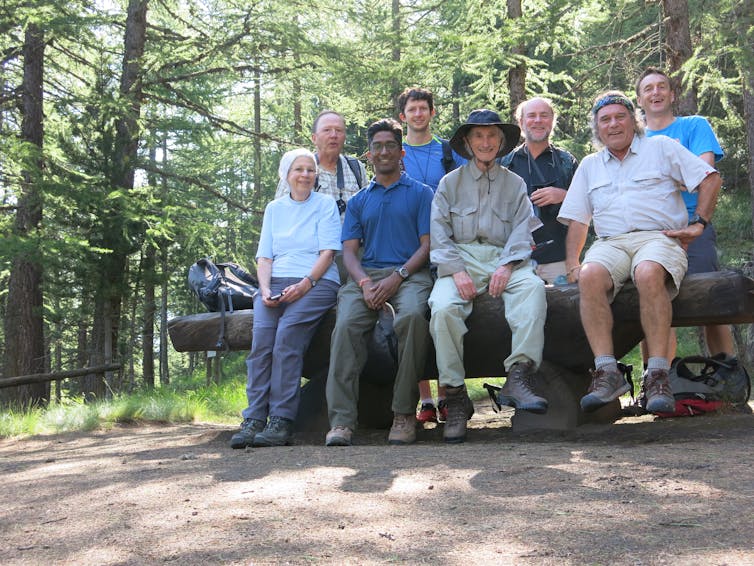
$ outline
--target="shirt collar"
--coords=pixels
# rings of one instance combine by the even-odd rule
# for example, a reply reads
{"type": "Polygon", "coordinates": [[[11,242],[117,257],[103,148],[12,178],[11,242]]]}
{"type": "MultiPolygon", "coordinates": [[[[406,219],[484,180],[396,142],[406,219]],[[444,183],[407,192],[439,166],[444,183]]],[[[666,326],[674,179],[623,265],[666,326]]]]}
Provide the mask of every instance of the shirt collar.
{"type": "Polygon", "coordinates": [[[401,174],[398,180],[389,186],[385,187],[377,182],[375,176],[365,190],[370,191],[376,187],[381,187],[388,191],[399,186],[408,184],[407,181],[407,176],[405,171],[401,171],[401,174]]]}
{"type": "MultiPolygon", "coordinates": [[[[644,138],[635,133],[631,143],[629,149],[628,153],[634,154],[638,153],[643,139],[644,138]]],[[[601,155],[603,163],[607,163],[611,159],[617,159],[611,153],[607,147],[606,147],[601,150],[601,155]]]]}
{"type": "Polygon", "coordinates": [[[470,167],[470,171],[475,181],[477,181],[483,176],[487,176],[490,180],[494,180],[502,168],[496,161],[493,165],[486,173],[480,170],[476,163],[474,159],[470,159],[468,163],[470,167]]]}

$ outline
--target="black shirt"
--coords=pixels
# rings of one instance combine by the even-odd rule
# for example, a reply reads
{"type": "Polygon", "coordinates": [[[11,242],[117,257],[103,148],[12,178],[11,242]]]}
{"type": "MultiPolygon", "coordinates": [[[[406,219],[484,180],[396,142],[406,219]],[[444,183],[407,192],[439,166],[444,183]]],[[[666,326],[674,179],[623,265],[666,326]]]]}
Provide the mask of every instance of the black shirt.
{"type": "MultiPolygon", "coordinates": [[[[525,145],[521,145],[501,159],[501,163],[525,181],[529,196],[536,189],[551,186],[568,189],[578,164],[574,156],[568,152],[550,145],[534,160],[525,145]]],[[[557,220],[560,204],[541,207],[534,206],[535,213],[544,225],[532,233],[536,244],[553,239],[553,243],[532,252],[532,259],[541,264],[556,262],[565,260],[565,241],[568,227],[557,220]]]]}

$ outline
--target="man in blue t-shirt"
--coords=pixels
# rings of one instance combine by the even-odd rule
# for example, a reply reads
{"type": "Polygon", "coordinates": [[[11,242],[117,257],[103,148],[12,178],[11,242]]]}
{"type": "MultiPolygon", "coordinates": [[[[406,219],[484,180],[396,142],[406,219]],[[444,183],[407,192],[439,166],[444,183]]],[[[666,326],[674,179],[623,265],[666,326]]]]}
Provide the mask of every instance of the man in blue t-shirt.
{"type": "MultiPolygon", "coordinates": [[[[400,94],[397,100],[400,120],[406,124],[406,136],[403,142],[404,155],[403,160],[404,171],[411,177],[429,186],[436,192],[439,183],[443,176],[466,163],[468,161],[452,150],[448,141],[431,134],[431,123],[436,113],[434,106],[433,94],[430,90],[416,87],[408,87],[400,94]]],[[[420,423],[444,421],[447,414],[444,387],[439,387],[437,406],[434,402],[429,381],[423,379],[419,384],[419,389],[421,405],[417,414],[417,419],[420,423]]]]}
{"type": "Polygon", "coordinates": [[[403,142],[403,147],[405,154],[403,158],[403,168],[409,176],[431,187],[435,192],[441,178],[449,172],[466,163],[465,159],[452,150],[448,141],[432,134],[431,129],[431,122],[436,113],[434,107],[432,91],[415,87],[405,89],[398,98],[399,119],[406,123],[406,136],[403,142]]]}
{"type": "Polygon", "coordinates": [[[383,119],[372,124],[367,132],[369,150],[367,154],[376,174],[371,183],[349,200],[342,229],[343,257],[350,280],[339,290],[336,322],[331,339],[330,364],[326,387],[330,427],[326,440],[326,446],[349,446],[358,418],[359,379],[367,358],[367,336],[374,330],[379,312],[386,308],[395,312],[393,326],[397,339],[397,371],[394,382],[392,405],[394,419],[388,438],[389,444],[409,444],[414,442],[416,422],[415,410],[418,400],[418,381],[424,370],[429,341],[427,302],[433,283],[428,267],[430,210],[433,194],[431,188],[402,173],[400,165],[403,154],[401,125],[393,119],[383,119]],[[359,259],[359,250],[363,245],[363,256],[359,259]]]}
{"type": "MultiPolygon", "coordinates": [[[[723,157],[723,151],[708,121],[700,116],[675,117],[672,106],[675,98],[669,77],[661,70],[649,67],[641,75],[636,83],[637,102],[645,114],[647,136],[663,135],[674,139],[712,166],[723,157]]],[[[688,274],[719,271],[716,243],[716,235],[713,225],[706,219],[695,217],[698,197],[696,192],[681,191],[688,211],[690,223],[699,222],[705,226],[701,236],[695,239],[688,247],[688,274]]],[[[733,336],[729,325],[712,325],[704,328],[707,347],[711,355],[722,353],[732,357],[735,350],[733,336]]],[[[668,348],[669,360],[675,356],[676,337],[673,331],[668,348]]]]}

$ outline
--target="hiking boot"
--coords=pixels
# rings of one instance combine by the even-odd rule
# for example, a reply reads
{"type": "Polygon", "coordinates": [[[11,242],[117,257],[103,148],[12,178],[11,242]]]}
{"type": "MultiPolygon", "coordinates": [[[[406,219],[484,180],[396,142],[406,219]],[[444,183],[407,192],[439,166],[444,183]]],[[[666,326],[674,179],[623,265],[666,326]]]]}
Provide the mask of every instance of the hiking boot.
{"type": "Polygon", "coordinates": [[[328,446],[351,446],[352,442],[352,429],[345,426],[335,426],[327,433],[325,445],[328,446]]]}
{"type": "Polygon", "coordinates": [[[414,443],[416,439],[416,425],[417,421],[416,417],[413,413],[409,414],[403,414],[395,413],[393,423],[388,436],[388,443],[392,445],[405,445],[414,443]]]}
{"type": "Polygon", "coordinates": [[[267,425],[262,432],[257,433],[254,437],[252,446],[257,447],[282,446],[291,444],[293,433],[293,421],[282,417],[272,416],[267,425]]]}
{"type": "Polygon", "coordinates": [[[441,399],[438,403],[437,410],[437,418],[438,422],[442,422],[444,423],[447,419],[448,410],[447,407],[447,403],[445,399],[441,399]]]}
{"type": "Polygon", "coordinates": [[[418,413],[416,416],[416,420],[421,423],[428,423],[426,422],[434,423],[438,422],[435,405],[431,403],[422,404],[418,413]]]}
{"type": "Polygon", "coordinates": [[[675,400],[670,387],[669,379],[667,370],[655,369],[647,372],[645,383],[646,395],[646,410],[651,413],[671,413],[675,411],[675,400]]]}
{"type": "Polygon", "coordinates": [[[543,414],[547,412],[548,406],[547,400],[535,394],[532,387],[532,380],[534,372],[532,362],[520,362],[514,364],[509,372],[507,379],[498,396],[498,404],[513,407],[517,409],[524,410],[537,414],[543,414]]]}
{"type": "Polygon", "coordinates": [[[473,404],[467,393],[465,385],[458,387],[446,387],[447,415],[443,433],[443,438],[446,443],[461,443],[465,441],[467,424],[467,420],[471,418],[474,413],[474,409],[473,404]]]}
{"type": "Polygon", "coordinates": [[[591,372],[592,378],[588,394],[582,398],[580,402],[582,411],[586,413],[595,411],[615,399],[619,397],[630,390],[630,386],[623,375],[618,371],[600,369],[595,371],[591,372]]]}
{"type": "Polygon", "coordinates": [[[244,448],[248,446],[252,446],[254,436],[265,428],[265,421],[261,420],[248,418],[244,420],[241,424],[240,430],[231,437],[230,444],[231,448],[236,449],[244,448]]]}

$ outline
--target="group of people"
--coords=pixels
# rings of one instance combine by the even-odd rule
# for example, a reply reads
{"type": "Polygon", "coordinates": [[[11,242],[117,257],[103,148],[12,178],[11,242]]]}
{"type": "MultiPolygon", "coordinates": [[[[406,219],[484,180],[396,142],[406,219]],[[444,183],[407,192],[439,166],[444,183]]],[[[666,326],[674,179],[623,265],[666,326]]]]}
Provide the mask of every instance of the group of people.
{"type": "MultiPolygon", "coordinates": [[[[342,155],[346,123],[339,113],[325,110],[314,121],[312,139],[318,153],[296,148],[281,158],[278,192],[265,211],[257,258],[260,289],[256,299],[252,349],[248,358],[247,407],[241,429],[230,439],[233,448],[290,444],[305,352],[321,318],[338,302],[326,387],[330,429],[325,439],[326,446],[350,446],[358,420],[359,378],[367,360],[367,339],[383,309],[391,310],[398,347],[392,401],[393,421],[387,442],[397,445],[415,442],[417,422],[444,421],[443,438],[448,443],[463,442],[474,405],[466,392],[463,341],[475,298],[483,292],[502,300],[513,340],[501,374],[508,376],[497,400],[502,404],[539,414],[547,412],[549,402],[536,391],[533,377],[542,361],[546,312],[545,284],[579,283],[581,322],[596,360],[589,391],[581,400],[582,411],[594,411],[624,394],[629,386],[618,369],[613,349],[611,301],[630,278],[637,287],[647,355],[643,386],[649,412],[668,412],[674,402],[668,378],[669,362],[674,353],[671,303],[686,272],[717,270],[714,231],[710,222],[722,180],[713,165],[723,154],[706,119],[673,116],[670,78],[659,69],[649,69],[637,80],[637,101],[645,113],[646,129],[632,101],[621,91],[606,91],[595,98],[590,122],[598,151],[578,163],[572,154],[550,143],[556,115],[552,102],[539,96],[523,102],[516,111],[518,125],[506,123],[491,109],[474,110],[447,142],[430,132],[435,110],[431,91],[407,88],[398,99],[399,116],[408,129],[389,117],[372,123],[367,130],[368,158],[375,176],[368,181],[362,163],[342,155]],[[434,342],[439,379],[437,404],[423,375],[430,338],[434,342]],[[595,228],[596,240],[581,259],[590,224],[595,228]]],[[[732,353],[732,339],[725,337],[726,326],[708,331],[710,353],[732,353]]]]}

